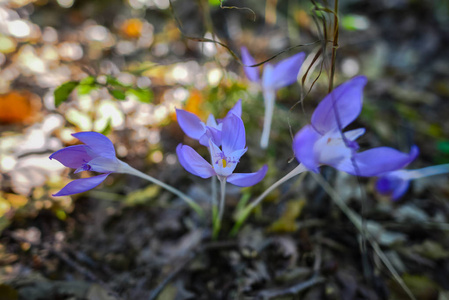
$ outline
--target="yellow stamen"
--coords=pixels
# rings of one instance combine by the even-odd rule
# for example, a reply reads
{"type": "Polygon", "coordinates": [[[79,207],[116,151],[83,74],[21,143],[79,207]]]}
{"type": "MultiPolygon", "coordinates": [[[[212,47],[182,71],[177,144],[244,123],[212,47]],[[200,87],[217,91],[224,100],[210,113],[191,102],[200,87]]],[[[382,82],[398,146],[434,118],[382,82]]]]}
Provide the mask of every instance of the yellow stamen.
{"type": "Polygon", "coordinates": [[[227,165],[227,163],[225,159],[224,159],[222,159],[222,165],[225,169],[227,165]]]}

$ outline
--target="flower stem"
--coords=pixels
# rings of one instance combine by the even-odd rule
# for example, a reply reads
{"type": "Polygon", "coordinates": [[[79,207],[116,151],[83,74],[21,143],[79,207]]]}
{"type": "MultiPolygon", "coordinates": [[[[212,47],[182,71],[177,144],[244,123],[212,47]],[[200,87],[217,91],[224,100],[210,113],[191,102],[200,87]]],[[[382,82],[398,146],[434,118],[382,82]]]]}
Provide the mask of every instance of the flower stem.
{"type": "Polygon", "coordinates": [[[214,220],[213,227],[213,239],[217,239],[221,226],[221,222],[223,217],[225,204],[226,186],[226,178],[219,178],[220,182],[221,194],[219,205],[219,207],[218,218],[214,220]]]}
{"type": "Polygon", "coordinates": [[[440,165],[432,166],[414,170],[406,170],[408,178],[409,179],[416,179],[431,176],[440,174],[449,173],[449,164],[444,164],[440,165]]]}
{"type": "Polygon", "coordinates": [[[211,190],[212,196],[211,194],[212,202],[212,224],[214,225],[217,220],[218,212],[217,193],[217,180],[216,176],[212,176],[211,179],[211,190]]]}
{"type": "Polygon", "coordinates": [[[263,93],[265,105],[265,112],[263,129],[261,138],[260,145],[262,149],[266,149],[268,147],[269,141],[269,137],[271,129],[271,126],[274,108],[275,96],[275,91],[273,90],[264,90],[263,93]]]}
{"type": "Polygon", "coordinates": [[[204,214],[203,209],[191,198],[177,189],[163,182],[144,173],[134,168],[123,162],[122,161],[123,167],[123,173],[125,173],[136,176],[149,181],[165,189],[174,194],[182,199],[194,210],[199,214],[197,215],[203,216],[204,214]]]}
{"type": "Polygon", "coordinates": [[[239,230],[241,226],[246,219],[254,208],[271,192],[280,185],[290,179],[298,175],[307,170],[306,166],[299,164],[296,168],[291,171],[272,185],[266,190],[257,198],[241,211],[236,222],[236,223],[231,231],[231,235],[234,236],[239,230]]]}

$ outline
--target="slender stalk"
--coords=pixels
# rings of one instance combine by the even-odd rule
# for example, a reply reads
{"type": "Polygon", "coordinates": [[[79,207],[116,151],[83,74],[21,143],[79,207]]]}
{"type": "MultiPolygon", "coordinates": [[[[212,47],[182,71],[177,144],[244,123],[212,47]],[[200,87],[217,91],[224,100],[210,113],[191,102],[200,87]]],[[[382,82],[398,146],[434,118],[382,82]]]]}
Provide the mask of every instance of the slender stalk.
{"type": "Polygon", "coordinates": [[[449,173],[449,164],[444,164],[440,165],[432,166],[414,170],[405,170],[407,173],[407,178],[410,179],[416,179],[435,175],[449,173]]]}
{"type": "Polygon", "coordinates": [[[263,130],[261,138],[260,145],[262,149],[266,149],[268,147],[270,131],[271,131],[271,125],[273,116],[275,97],[275,91],[273,90],[265,90],[264,89],[263,94],[265,105],[265,112],[263,130]]]}
{"type": "Polygon", "coordinates": [[[211,179],[211,187],[212,197],[211,195],[212,201],[212,223],[214,224],[216,220],[218,213],[217,193],[217,180],[216,176],[212,176],[211,179]]]}
{"type": "Polygon", "coordinates": [[[146,174],[134,168],[123,162],[121,162],[123,167],[123,168],[122,172],[125,173],[136,176],[149,181],[163,188],[176,195],[182,199],[193,209],[201,216],[205,215],[204,214],[203,209],[188,196],[177,189],[165,183],[146,174]]]}
{"type": "Polygon", "coordinates": [[[215,240],[218,236],[221,226],[221,222],[223,217],[225,204],[226,186],[226,178],[219,178],[220,182],[221,195],[219,205],[218,219],[214,220],[213,227],[213,237],[215,240]]]}
{"type": "Polygon", "coordinates": [[[329,83],[328,92],[330,93],[333,89],[334,78],[336,61],[336,54],[338,46],[339,32],[338,8],[338,0],[334,0],[334,32],[332,50],[331,63],[331,67],[329,79],[329,83]]]}
{"type": "Polygon", "coordinates": [[[231,235],[236,235],[239,230],[241,226],[246,219],[254,208],[272,191],[283,183],[307,170],[306,166],[299,164],[296,168],[291,171],[272,185],[266,190],[257,198],[241,211],[235,224],[231,232],[231,235]]]}

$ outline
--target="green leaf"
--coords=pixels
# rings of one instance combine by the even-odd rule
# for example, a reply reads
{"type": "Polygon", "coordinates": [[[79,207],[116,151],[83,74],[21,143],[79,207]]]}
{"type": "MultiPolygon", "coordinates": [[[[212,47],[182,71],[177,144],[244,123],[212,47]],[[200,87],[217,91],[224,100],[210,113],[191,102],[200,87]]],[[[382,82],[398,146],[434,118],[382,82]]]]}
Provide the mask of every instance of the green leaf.
{"type": "Polygon", "coordinates": [[[219,6],[220,5],[220,1],[218,0],[209,0],[209,4],[212,6],[219,6]]]}
{"type": "Polygon", "coordinates": [[[124,92],[120,90],[116,89],[108,89],[110,94],[116,99],[119,100],[125,100],[126,96],[124,92]]]}
{"type": "Polygon", "coordinates": [[[80,85],[92,85],[96,84],[96,78],[92,76],[89,76],[85,78],[80,81],[80,85]]]}
{"type": "Polygon", "coordinates": [[[439,151],[445,153],[449,153],[449,141],[440,141],[438,142],[437,143],[437,147],[439,151]]]}
{"type": "Polygon", "coordinates": [[[347,15],[343,17],[341,22],[343,27],[344,28],[348,31],[364,30],[368,28],[369,26],[369,22],[367,18],[363,16],[359,15],[347,15]]]}
{"type": "Polygon", "coordinates": [[[77,89],[78,94],[81,95],[85,95],[90,94],[91,91],[97,88],[97,85],[88,85],[80,84],[77,89]]]}
{"type": "Polygon", "coordinates": [[[79,82],[75,81],[70,81],[65,83],[60,86],[54,91],[55,105],[57,107],[62,103],[66,101],[71,93],[79,84],[79,82]]]}
{"type": "Polygon", "coordinates": [[[153,93],[152,91],[148,89],[143,89],[137,88],[135,89],[128,89],[127,93],[136,97],[138,101],[145,103],[149,103],[152,101],[153,97],[153,93]]]}
{"type": "Polygon", "coordinates": [[[121,87],[121,88],[125,87],[129,87],[129,86],[122,83],[116,79],[116,78],[109,75],[107,75],[106,77],[107,81],[106,79],[107,84],[108,84],[114,87],[121,87]]]}

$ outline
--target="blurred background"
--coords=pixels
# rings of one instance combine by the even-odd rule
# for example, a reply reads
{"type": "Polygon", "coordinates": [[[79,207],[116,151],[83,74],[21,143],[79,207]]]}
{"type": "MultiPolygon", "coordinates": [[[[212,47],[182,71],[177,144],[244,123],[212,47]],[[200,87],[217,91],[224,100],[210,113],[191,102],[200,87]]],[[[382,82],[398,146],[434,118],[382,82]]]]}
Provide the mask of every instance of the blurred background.
{"type": "MultiPolygon", "coordinates": [[[[82,195],[59,197],[50,196],[71,181],[73,171],[47,158],[53,151],[78,143],[70,134],[81,131],[96,131],[108,135],[114,143],[118,157],[138,169],[177,187],[208,207],[210,182],[190,175],[178,164],[175,150],[178,143],[189,144],[207,157],[207,151],[185,136],[176,123],[175,108],[183,108],[206,120],[210,113],[222,118],[238,99],[243,99],[243,118],[247,132],[249,150],[239,166],[242,172],[254,171],[267,162],[270,171],[262,184],[246,189],[229,188],[228,230],[232,224],[232,209],[239,199],[257,195],[293,167],[292,135],[309,122],[313,109],[327,93],[334,16],[324,9],[334,9],[332,1],[268,0],[223,1],[210,0],[0,0],[0,284],[0,291],[12,299],[38,299],[41,285],[27,295],[24,290],[31,282],[84,280],[73,296],[97,299],[144,297],[167,273],[165,266],[199,243],[206,227],[183,203],[166,192],[137,179],[119,175],[109,176],[102,186],[82,195]],[[258,63],[280,54],[269,62],[275,63],[300,51],[308,54],[297,83],[278,92],[269,149],[262,151],[258,145],[262,128],[264,107],[260,87],[246,78],[239,60],[241,46],[247,47],[258,63]],[[16,278],[29,278],[25,283],[17,283],[16,278]],[[302,87],[299,83],[311,65],[302,87]]],[[[367,127],[367,134],[359,140],[363,149],[384,145],[406,152],[416,143],[422,152],[411,168],[449,163],[449,55],[449,2],[445,0],[423,1],[401,0],[375,1],[339,0],[339,35],[336,65],[335,86],[360,73],[368,77],[362,114],[352,128],[367,127]]],[[[338,247],[355,246],[355,257],[348,258],[337,271],[332,269],[329,284],[340,297],[345,289],[353,288],[368,299],[403,298],[403,292],[380,266],[376,285],[363,283],[355,231],[337,209],[329,210],[330,200],[310,177],[302,185],[292,182],[267,199],[268,211],[259,213],[238,239],[237,252],[221,253],[223,261],[202,263],[165,289],[160,299],[225,299],[277,285],[274,274],[311,265],[303,255],[314,256],[313,245],[332,244],[325,260],[330,265],[342,255],[338,247]],[[263,254],[246,266],[255,273],[242,272],[241,242],[260,234],[260,243],[279,234],[286,239],[281,247],[293,261],[271,266],[263,254]],[[305,233],[301,224],[310,219],[320,221],[305,233]],[[220,272],[228,268],[236,272],[238,280],[220,272]],[[219,284],[229,284],[232,293],[220,292],[219,284]],[[336,220],[341,226],[325,230],[325,224],[336,220]],[[211,277],[214,284],[197,283],[211,277]],[[346,277],[354,281],[343,284],[346,277]]],[[[419,299],[449,299],[449,259],[447,229],[434,223],[447,223],[449,189],[445,175],[414,182],[413,187],[401,201],[394,203],[373,191],[373,180],[361,180],[324,168],[323,174],[352,208],[360,210],[362,198],[366,201],[366,217],[375,220],[386,251],[407,283],[415,287],[419,299]],[[360,197],[360,185],[367,193],[360,197]]],[[[60,286],[52,285],[50,291],[57,297],[60,286]]]]}

